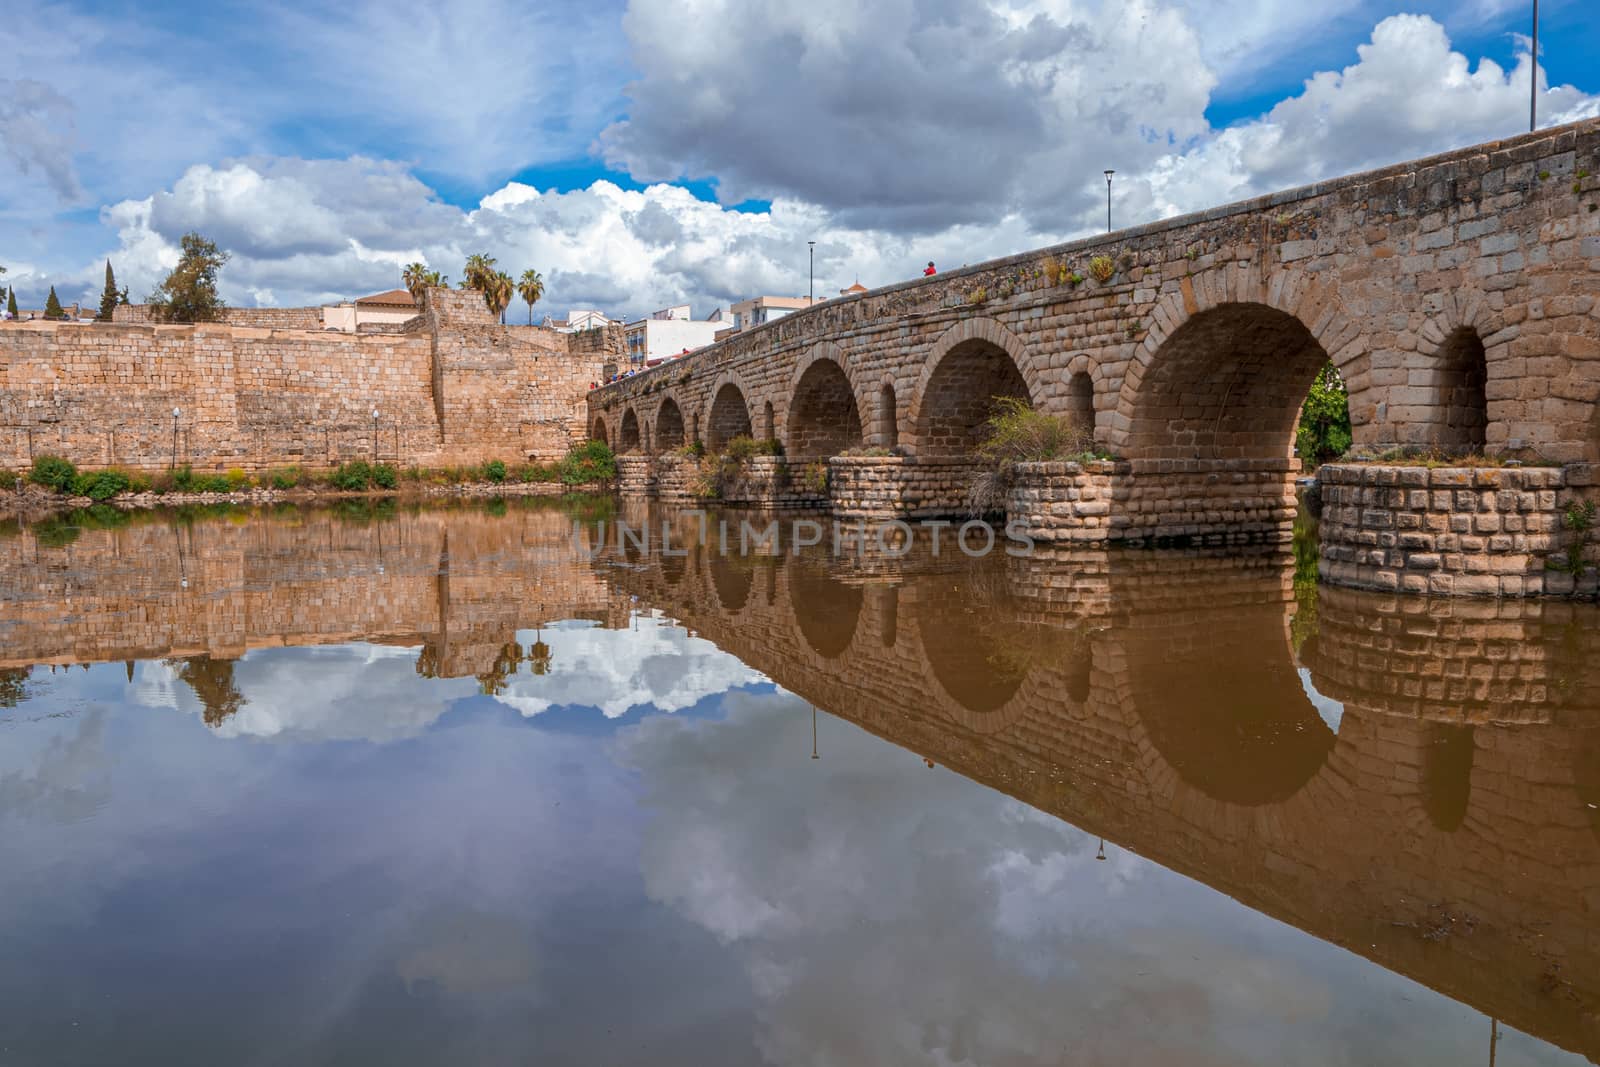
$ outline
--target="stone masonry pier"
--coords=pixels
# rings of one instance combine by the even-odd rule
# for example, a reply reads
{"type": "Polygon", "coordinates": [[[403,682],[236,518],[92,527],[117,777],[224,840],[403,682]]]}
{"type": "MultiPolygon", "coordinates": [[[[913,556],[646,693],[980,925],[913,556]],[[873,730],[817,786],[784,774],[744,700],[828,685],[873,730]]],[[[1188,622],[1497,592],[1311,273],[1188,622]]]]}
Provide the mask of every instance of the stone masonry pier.
{"type": "Polygon", "coordinates": [[[1329,526],[1328,581],[1450,594],[1527,595],[1568,591],[1568,583],[1542,580],[1548,561],[1571,543],[1561,516],[1568,504],[1596,496],[1591,468],[1600,455],[1600,124],[1589,120],[825,302],[589,394],[587,429],[644,465],[626,483],[642,496],[655,490],[660,458],[697,442],[713,454],[741,434],[781,443],[787,479],[771,495],[797,484],[822,487],[820,501],[841,515],[946,517],[963,514],[985,420],[996,397],[1014,397],[1087,427],[1110,462],[1024,473],[1006,509],[1046,539],[1084,543],[1182,538],[1209,543],[1287,539],[1294,513],[1294,432],[1300,407],[1318,371],[1331,360],[1347,384],[1356,450],[1372,456],[1407,447],[1449,456],[1485,455],[1558,471],[1527,541],[1485,563],[1475,549],[1365,544],[1367,527],[1338,510],[1329,526]],[[1426,559],[1355,557],[1355,547],[1413,552],[1426,559]]]}

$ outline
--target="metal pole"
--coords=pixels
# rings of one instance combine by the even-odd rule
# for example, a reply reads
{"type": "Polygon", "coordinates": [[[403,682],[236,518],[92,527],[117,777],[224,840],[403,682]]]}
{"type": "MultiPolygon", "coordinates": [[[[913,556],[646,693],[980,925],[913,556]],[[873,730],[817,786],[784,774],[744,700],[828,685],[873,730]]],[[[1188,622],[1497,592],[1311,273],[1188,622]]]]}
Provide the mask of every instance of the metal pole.
{"type": "Polygon", "coordinates": [[[372,417],[372,443],[373,463],[375,467],[378,462],[378,431],[379,413],[378,409],[374,408],[371,413],[372,417]]]}
{"type": "Polygon", "coordinates": [[[1108,169],[1104,171],[1107,187],[1107,218],[1106,229],[1107,233],[1112,232],[1112,210],[1111,187],[1114,174],[1114,170],[1108,169]]]}
{"type": "Polygon", "coordinates": [[[179,419],[181,412],[181,408],[175,407],[172,412],[173,422],[173,440],[172,453],[173,457],[172,468],[175,470],[178,463],[178,429],[179,419]]]}
{"type": "Polygon", "coordinates": [[[1530,70],[1530,132],[1536,131],[1537,115],[1538,40],[1538,0],[1533,0],[1532,11],[1531,65],[1530,70]]]}
{"type": "Polygon", "coordinates": [[[808,293],[808,306],[814,304],[814,248],[816,241],[808,241],[809,263],[810,279],[808,293]]]}
{"type": "Polygon", "coordinates": [[[811,755],[811,759],[819,759],[819,755],[817,749],[817,708],[813,705],[811,709],[812,713],[813,751],[811,755]]]}

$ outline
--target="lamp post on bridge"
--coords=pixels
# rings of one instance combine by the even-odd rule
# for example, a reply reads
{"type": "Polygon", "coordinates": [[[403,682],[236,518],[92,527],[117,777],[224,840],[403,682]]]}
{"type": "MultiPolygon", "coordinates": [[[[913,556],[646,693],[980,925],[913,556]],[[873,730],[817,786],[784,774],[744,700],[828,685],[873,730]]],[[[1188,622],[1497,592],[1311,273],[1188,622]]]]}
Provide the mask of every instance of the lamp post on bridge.
{"type": "Polygon", "coordinates": [[[181,414],[181,408],[175,406],[172,410],[173,427],[172,446],[172,469],[175,470],[178,463],[178,433],[179,421],[181,414]]]}
{"type": "Polygon", "coordinates": [[[1109,234],[1112,230],[1112,207],[1111,192],[1112,182],[1115,171],[1107,168],[1104,172],[1107,188],[1107,217],[1106,230],[1109,234]]]}
{"type": "Polygon", "coordinates": [[[814,305],[814,256],[815,240],[808,241],[809,269],[808,306],[814,305]]]}
{"type": "Polygon", "coordinates": [[[1533,0],[1532,7],[1532,24],[1530,66],[1530,133],[1536,130],[1537,115],[1538,42],[1538,0],[1533,0]]]}
{"type": "Polygon", "coordinates": [[[380,414],[378,409],[374,407],[371,412],[372,424],[372,446],[373,464],[375,467],[378,463],[378,426],[380,414]]]}

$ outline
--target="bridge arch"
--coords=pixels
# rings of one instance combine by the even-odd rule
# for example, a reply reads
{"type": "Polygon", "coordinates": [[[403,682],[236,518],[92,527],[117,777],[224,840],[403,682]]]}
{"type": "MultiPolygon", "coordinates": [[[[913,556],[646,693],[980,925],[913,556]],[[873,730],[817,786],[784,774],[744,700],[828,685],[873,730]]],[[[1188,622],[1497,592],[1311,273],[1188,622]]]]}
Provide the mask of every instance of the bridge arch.
{"type": "Polygon", "coordinates": [[[789,608],[803,638],[813,653],[825,660],[837,660],[845,654],[854,641],[865,598],[863,587],[859,584],[841,581],[822,567],[791,560],[787,577],[789,608]]]}
{"type": "Polygon", "coordinates": [[[899,444],[899,420],[897,392],[893,378],[886,376],[879,388],[877,401],[875,442],[880,448],[895,449],[899,444]]]}
{"type": "Polygon", "coordinates": [[[723,377],[714,390],[713,398],[706,418],[705,443],[710,452],[719,452],[732,438],[754,436],[749,406],[744,389],[730,377],[723,377]]]}
{"type": "Polygon", "coordinates": [[[916,455],[923,457],[967,457],[980,442],[996,397],[1018,397],[1033,406],[1042,395],[1041,382],[1024,343],[1002,325],[984,316],[953,324],[930,350],[915,388],[908,415],[916,455]]]}
{"type": "Polygon", "coordinates": [[[1126,375],[1119,400],[1113,449],[1131,460],[1195,460],[1290,459],[1301,405],[1330,354],[1299,317],[1261,302],[1226,302],[1194,313],[1159,338],[1151,337],[1126,375]]]}
{"type": "Polygon", "coordinates": [[[1079,353],[1070,359],[1064,372],[1067,385],[1065,414],[1075,429],[1091,436],[1095,434],[1097,417],[1095,400],[1096,386],[1093,362],[1087,354],[1079,353]]]}
{"type": "Polygon", "coordinates": [[[842,351],[837,345],[828,343],[815,346],[797,363],[790,390],[785,447],[786,454],[798,459],[825,459],[862,444],[864,437],[860,403],[842,351]]]}
{"type": "Polygon", "coordinates": [[[685,443],[685,420],[681,409],[674,397],[668,396],[661,401],[656,417],[654,440],[656,450],[661,453],[682,447],[685,443]]]}
{"type": "MultiPolygon", "coordinates": [[[[1218,328],[1231,321],[1234,326],[1275,324],[1288,335],[1293,333],[1285,319],[1295,321],[1304,332],[1299,341],[1309,337],[1336,366],[1347,385],[1352,426],[1360,443],[1362,428],[1377,417],[1366,395],[1371,360],[1360,325],[1346,313],[1331,285],[1303,272],[1284,268],[1264,278],[1257,269],[1228,266],[1208,270],[1185,278],[1179,290],[1163,297],[1152,312],[1150,324],[1122,378],[1105,441],[1112,450],[1128,458],[1137,458],[1133,426],[1141,401],[1153,398],[1145,389],[1154,383],[1172,399],[1171,380],[1153,383],[1149,380],[1176,372],[1172,355],[1215,355],[1219,337],[1203,338],[1206,330],[1217,330],[1225,342],[1229,333],[1218,328]],[[1209,318],[1214,311],[1224,311],[1223,317],[1209,318]],[[1202,328],[1189,329],[1199,319],[1202,328]]],[[[1274,453],[1287,458],[1292,448],[1293,427],[1320,362],[1307,371],[1313,357],[1307,356],[1292,369],[1279,371],[1298,384],[1298,394],[1291,388],[1272,404],[1276,426],[1288,429],[1275,435],[1274,453]],[[1276,448],[1276,440],[1284,443],[1281,453],[1276,448]]],[[[1196,458],[1192,441],[1182,458],[1196,458]]],[[[1185,452],[1181,443],[1173,451],[1185,452]]],[[[1258,437],[1265,428],[1256,426],[1258,437]]]]}
{"type": "Polygon", "coordinates": [[[596,415],[593,421],[590,434],[591,438],[600,442],[609,444],[606,421],[603,415],[596,415]]]}
{"type": "Polygon", "coordinates": [[[641,449],[642,440],[639,420],[634,409],[630,407],[623,413],[619,434],[618,443],[620,452],[633,452],[641,449]]]}

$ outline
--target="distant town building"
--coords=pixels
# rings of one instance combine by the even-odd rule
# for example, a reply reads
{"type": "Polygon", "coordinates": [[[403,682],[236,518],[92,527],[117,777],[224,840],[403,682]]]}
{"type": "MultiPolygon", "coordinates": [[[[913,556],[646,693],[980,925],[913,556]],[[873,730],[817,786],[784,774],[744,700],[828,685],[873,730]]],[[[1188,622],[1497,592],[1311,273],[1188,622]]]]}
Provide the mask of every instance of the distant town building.
{"type": "Polygon", "coordinates": [[[690,305],[685,304],[655,311],[649,317],[625,325],[625,339],[630,362],[636,365],[651,365],[712,343],[718,331],[724,324],[720,321],[696,321],[692,319],[690,305]]]}
{"type": "Polygon", "coordinates": [[[849,296],[870,291],[864,286],[857,279],[853,285],[847,288],[840,290],[840,295],[845,296],[849,296]]]}
{"type": "Polygon", "coordinates": [[[547,315],[541,322],[542,326],[565,333],[574,333],[591,329],[603,328],[614,321],[598,310],[586,309],[569,310],[566,319],[558,319],[547,315]]]}
{"type": "Polygon", "coordinates": [[[361,297],[353,301],[322,307],[322,328],[354,333],[367,325],[397,325],[407,321],[419,314],[419,309],[410,292],[405,289],[396,289],[361,297]]]}
{"type": "Polygon", "coordinates": [[[716,332],[718,339],[758,326],[811,306],[812,301],[806,297],[786,297],[765,295],[738,302],[731,305],[722,320],[724,326],[716,332]]]}

